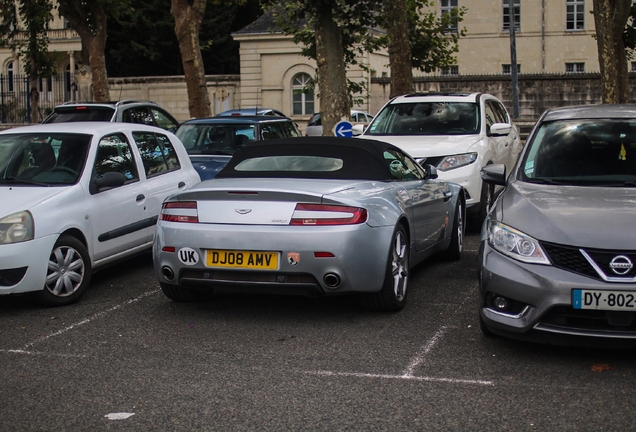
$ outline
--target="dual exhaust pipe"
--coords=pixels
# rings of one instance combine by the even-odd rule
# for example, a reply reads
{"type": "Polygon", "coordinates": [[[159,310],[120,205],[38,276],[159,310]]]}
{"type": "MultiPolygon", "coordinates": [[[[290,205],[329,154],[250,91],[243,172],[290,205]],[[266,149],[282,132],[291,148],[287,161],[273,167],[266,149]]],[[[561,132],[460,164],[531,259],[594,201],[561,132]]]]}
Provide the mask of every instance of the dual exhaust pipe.
{"type": "MultiPolygon", "coordinates": [[[[324,284],[329,288],[336,289],[341,283],[341,279],[339,275],[335,273],[327,273],[323,278],[324,284]]],[[[173,270],[168,266],[163,266],[161,269],[161,273],[166,280],[170,281],[174,280],[175,274],[173,270]]]]}

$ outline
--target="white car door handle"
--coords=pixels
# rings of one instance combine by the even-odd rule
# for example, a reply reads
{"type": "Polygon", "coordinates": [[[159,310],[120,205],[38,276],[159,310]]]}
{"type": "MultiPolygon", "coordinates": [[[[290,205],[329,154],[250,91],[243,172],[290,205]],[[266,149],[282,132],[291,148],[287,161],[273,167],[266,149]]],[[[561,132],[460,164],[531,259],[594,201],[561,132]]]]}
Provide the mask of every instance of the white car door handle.
{"type": "Polygon", "coordinates": [[[139,202],[145,199],[145,196],[143,194],[140,194],[136,197],[136,201],[139,202]]]}

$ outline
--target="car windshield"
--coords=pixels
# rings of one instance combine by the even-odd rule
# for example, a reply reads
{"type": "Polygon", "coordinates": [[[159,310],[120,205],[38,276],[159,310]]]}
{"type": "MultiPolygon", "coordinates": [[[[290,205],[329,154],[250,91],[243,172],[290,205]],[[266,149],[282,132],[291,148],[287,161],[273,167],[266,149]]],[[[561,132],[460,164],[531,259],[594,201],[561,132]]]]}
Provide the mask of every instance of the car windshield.
{"type": "Polygon", "coordinates": [[[99,107],[77,106],[75,107],[68,107],[58,108],[42,123],[56,123],[79,122],[95,121],[102,122],[110,122],[116,109],[107,107],[99,107]]]}
{"type": "Polygon", "coordinates": [[[30,184],[47,186],[52,185],[69,185],[77,182],[85,164],[91,138],[91,135],[81,134],[57,133],[21,133],[0,135],[0,184],[30,184]]]}
{"type": "Polygon", "coordinates": [[[367,134],[372,135],[454,135],[475,134],[479,133],[479,107],[476,103],[456,102],[420,102],[418,103],[404,103],[388,105],[377,115],[369,127],[367,134]]]}
{"type": "Polygon", "coordinates": [[[176,134],[183,143],[189,155],[232,155],[237,150],[245,145],[249,142],[255,140],[255,126],[251,124],[184,124],[177,130],[176,134]]]}
{"type": "Polygon", "coordinates": [[[521,175],[524,180],[537,183],[545,183],[601,186],[636,186],[636,119],[579,119],[548,122],[541,125],[529,144],[522,165],[523,169],[521,175]]]}

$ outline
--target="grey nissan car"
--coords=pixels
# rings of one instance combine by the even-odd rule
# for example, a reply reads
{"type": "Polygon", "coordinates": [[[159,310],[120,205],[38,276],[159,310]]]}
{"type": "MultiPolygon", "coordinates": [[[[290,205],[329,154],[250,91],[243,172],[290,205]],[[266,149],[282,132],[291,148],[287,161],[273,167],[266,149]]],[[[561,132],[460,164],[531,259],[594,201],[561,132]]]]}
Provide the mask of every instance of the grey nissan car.
{"type": "Polygon", "coordinates": [[[624,345],[636,339],[636,105],[591,105],[561,108],[546,111],[534,127],[518,161],[508,177],[504,165],[491,165],[483,168],[481,174],[484,181],[506,187],[493,206],[482,228],[479,258],[479,318],[482,331],[487,335],[495,334],[517,339],[568,345],[624,345]]]}

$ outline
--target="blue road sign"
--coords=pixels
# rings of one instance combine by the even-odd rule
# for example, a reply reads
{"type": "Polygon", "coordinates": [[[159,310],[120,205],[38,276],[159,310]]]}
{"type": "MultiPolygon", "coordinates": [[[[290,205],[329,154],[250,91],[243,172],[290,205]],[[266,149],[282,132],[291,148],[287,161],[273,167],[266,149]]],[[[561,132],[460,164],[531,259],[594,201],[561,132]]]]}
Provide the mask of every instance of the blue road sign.
{"type": "Polygon", "coordinates": [[[353,135],[352,123],[351,123],[347,121],[340,121],[335,125],[334,129],[334,133],[336,137],[340,137],[351,138],[353,135]]]}

